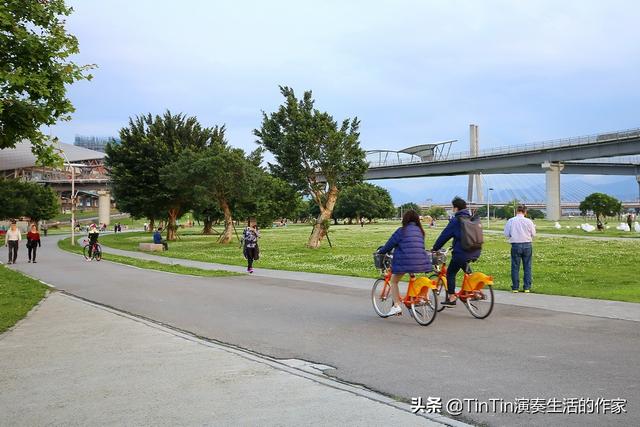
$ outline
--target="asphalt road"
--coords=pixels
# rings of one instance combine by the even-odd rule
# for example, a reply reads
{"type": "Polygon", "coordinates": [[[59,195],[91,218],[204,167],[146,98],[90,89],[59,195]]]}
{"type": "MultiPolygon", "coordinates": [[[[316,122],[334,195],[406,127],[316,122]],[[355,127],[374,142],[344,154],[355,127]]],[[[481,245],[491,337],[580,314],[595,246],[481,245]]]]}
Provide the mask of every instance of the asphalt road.
{"type": "Polygon", "coordinates": [[[465,410],[462,420],[491,425],[640,425],[640,399],[638,357],[640,353],[640,323],[571,314],[553,311],[497,304],[492,315],[486,320],[473,319],[463,306],[445,310],[430,327],[420,327],[406,314],[400,318],[382,319],[375,316],[367,291],[298,281],[248,276],[224,278],[201,278],[148,271],[106,262],[89,263],[77,256],[60,251],[51,237],[44,240],[37,265],[25,263],[26,253],[21,253],[17,269],[75,295],[204,336],[277,358],[297,358],[333,366],[326,374],[407,400],[413,397],[439,397],[445,402],[450,399],[476,399],[481,402],[513,401],[517,398],[542,399],[584,398],[627,399],[627,413],[622,415],[512,414],[478,413],[465,410]]]}

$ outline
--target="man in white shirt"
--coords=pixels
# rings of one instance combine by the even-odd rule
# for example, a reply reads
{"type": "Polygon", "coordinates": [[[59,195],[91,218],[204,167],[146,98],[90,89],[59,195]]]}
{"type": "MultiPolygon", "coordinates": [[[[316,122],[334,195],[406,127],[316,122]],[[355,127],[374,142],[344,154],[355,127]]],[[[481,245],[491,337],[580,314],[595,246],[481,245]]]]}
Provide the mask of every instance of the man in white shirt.
{"type": "Polygon", "coordinates": [[[7,230],[5,238],[5,246],[8,246],[9,250],[8,257],[8,264],[15,264],[17,257],[18,247],[21,240],[21,234],[19,229],[17,228],[16,221],[12,221],[9,230],[7,230]]]}
{"type": "Polygon", "coordinates": [[[519,292],[519,276],[520,264],[523,263],[524,275],[524,292],[529,293],[531,289],[532,281],[531,265],[532,261],[532,242],[536,232],[534,222],[525,217],[527,211],[525,205],[518,205],[516,216],[508,220],[504,229],[504,235],[508,238],[511,245],[511,262],[512,292],[516,293],[519,292]]]}

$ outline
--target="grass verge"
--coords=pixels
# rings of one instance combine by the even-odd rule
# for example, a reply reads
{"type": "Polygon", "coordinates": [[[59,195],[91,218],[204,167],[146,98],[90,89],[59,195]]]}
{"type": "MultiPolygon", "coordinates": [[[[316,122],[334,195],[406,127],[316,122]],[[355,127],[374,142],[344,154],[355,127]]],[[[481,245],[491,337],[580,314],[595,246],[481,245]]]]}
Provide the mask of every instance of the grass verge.
{"type": "MultiPolygon", "coordinates": [[[[102,259],[108,261],[137,267],[147,269],[180,274],[207,277],[221,277],[242,275],[243,274],[222,270],[208,270],[185,266],[178,264],[166,264],[154,261],[138,259],[131,257],[105,253],[103,251],[102,259]]],[[[80,254],[82,249],[78,246],[72,246],[70,237],[59,241],[58,246],[62,249],[72,253],[80,254]]]]}
{"type": "Polygon", "coordinates": [[[0,333],[4,332],[22,318],[44,297],[47,287],[38,281],[25,276],[2,265],[0,268],[0,333]]]}

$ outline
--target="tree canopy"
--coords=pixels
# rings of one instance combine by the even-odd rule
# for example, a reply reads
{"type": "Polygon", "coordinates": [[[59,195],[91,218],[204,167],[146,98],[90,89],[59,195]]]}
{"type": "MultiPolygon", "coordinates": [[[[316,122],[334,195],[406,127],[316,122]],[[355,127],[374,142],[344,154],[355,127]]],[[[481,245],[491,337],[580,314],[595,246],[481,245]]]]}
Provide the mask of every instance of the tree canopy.
{"type": "Polygon", "coordinates": [[[345,187],[362,181],[367,165],[364,152],[359,144],[359,122],[357,118],[343,120],[340,125],[327,113],[315,109],[311,91],[306,91],[301,99],[297,99],[293,89],[286,87],[280,87],[281,94],[285,97],[285,101],[276,112],[269,114],[263,113],[262,128],[254,130],[258,143],[274,155],[275,163],[268,164],[272,173],[305,194],[310,195],[321,210],[308,243],[309,247],[316,248],[320,246],[320,242],[326,234],[328,221],[331,217],[340,190],[345,187]]]}
{"type": "Polygon", "coordinates": [[[79,80],[92,78],[87,72],[93,65],[79,66],[69,59],[80,51],[77,38],[66,32],[64,17],[71,14],[72,8],[66,6],[64,0],[37,1],[33,0],[5,0],[0,7],[0,149],[13,147],[24,138],[32,143],[32,150],[42,164],[51,164],[61,161],[53,146],[46,143],[47,138],[40,129],[44,126],[54,125],[58,120],[69,120],[74,108],[66,93],[66,87],[79,80]]]}
{"type": "Polygon", "coordinates": [[[174,185],[168,186],[168,181],[161,178],[163,168],[173,163],[183,151],[199,151],[215,146],[224,146],[224,127],[203,128],[195,117],[188,117],[182,114],[175,115],[167,110],[162,116],[149,114],[129,119],[129,125],[120,131],[121,143],[107,145],[105,163],[109,169],[114,196],[121,210],[129,213],[135,217],[146,217],[152,219],[168,218],[167,240],[175,240],[176,221],[183,213],[190,209],[189,201],[182,189],[174,185]]]}
{"type": "Polygon", "coordinates": [[[49,188],[36,183],[10,179],[2,179],[0,182],[0,201],[0,219],[13,219],[21,217],[29,217],[34,223],[43,220],[47,220],[55,216],[60,211],[60,206],[58,198],[55,192],[49,188]]]}
{"type": "Polygon", "coordinates": [[[345,218],[348,219],[359,219],[363,217],[371,220],[377,218],[384,218],[393,216],[395,211],[392,199],[388,191],[381,187],[368,183],[360,183],[349,187],[345,187],[340,193],[335,208],[333,216],[337,219],[345,218]]]}
{"type": "Polygon", "coordinates": [[[580,203],[579,208],[584,216],[590,211],[594,213],[598,219],[609,216],[617,216],[622,210],[622,203],[616,198],[603,193],[597,193],[597,192],[589,195],[580,203]]]}

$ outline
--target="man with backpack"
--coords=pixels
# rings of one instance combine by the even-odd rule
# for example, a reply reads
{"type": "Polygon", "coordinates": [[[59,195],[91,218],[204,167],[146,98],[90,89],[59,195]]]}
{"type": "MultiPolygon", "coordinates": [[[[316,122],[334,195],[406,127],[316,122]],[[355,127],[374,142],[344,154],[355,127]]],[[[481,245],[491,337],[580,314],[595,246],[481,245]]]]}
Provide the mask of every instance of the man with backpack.
{"type": "Polygon", "coordinates": [[[456,275],[460,270],[465,268],[470,261],[474,261],[479,258],[483,241],[482,226],[479,217],[472,217],[470,211],[468,210],[466,201],[459,197],[455,197],[452,201],[454,215],[440,235],[433,246],[432,251],[436,251],[442,248],[449,240],[453,238],[453,246],[452,257],[447,269],[447,298],[440,304],[451,307],[455,306],[457,298],[455,294],[456,282],[456,275]]]}
{"type": "Polygon", "coordinates": [[[516,212],[516,216],[508,220],[504,229],[504,235],[508,238],[511,245],[511,261],[512,293],[519,293],[519,275],[520,265],[522,261],[524,272],[524,292],[529,294],[532,283],[531,262],[532,264],[532,241],[536,231],[533,221],[525,217],[527,210],[526,205],[518,205],[516,212]]]}

